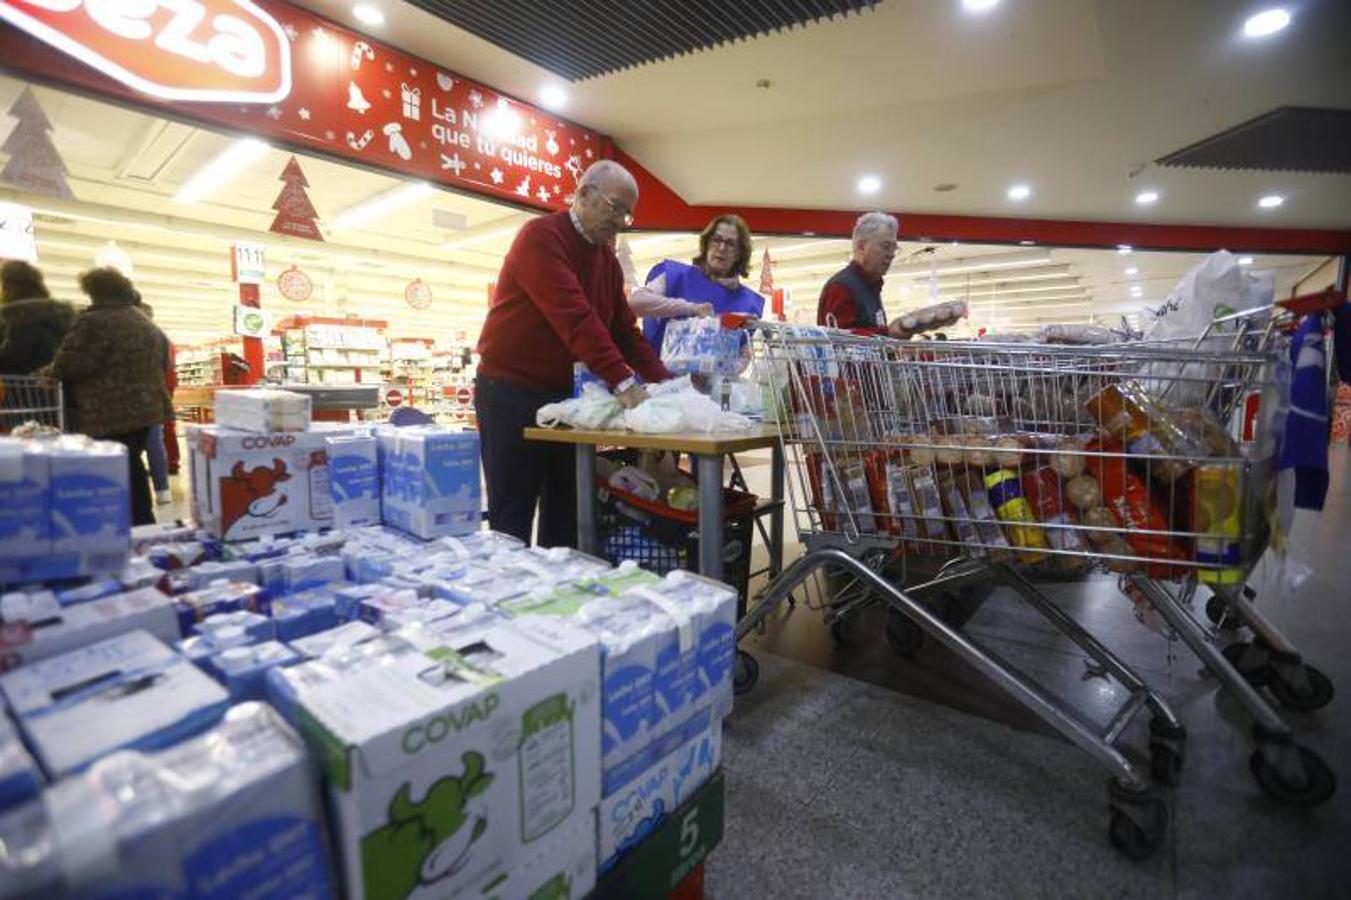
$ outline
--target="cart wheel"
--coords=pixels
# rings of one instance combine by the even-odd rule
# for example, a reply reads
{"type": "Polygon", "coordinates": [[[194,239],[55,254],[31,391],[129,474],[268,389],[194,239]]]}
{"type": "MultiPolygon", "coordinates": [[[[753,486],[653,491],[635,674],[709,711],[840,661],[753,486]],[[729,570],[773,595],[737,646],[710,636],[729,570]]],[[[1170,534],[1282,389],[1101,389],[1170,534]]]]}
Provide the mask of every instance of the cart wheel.
{"type": "Polygon", "coordinates": [[[1268,685],[1271,692],[1284,707],[1300,711],[1313,711],[1326,706],[1332,699],[1334,692],[1333,685],[1323,673],[1314,667],[1303,663],[1299,663],[1306,681],[1304,685],[1296,686],[1283,677],[1279,669],[1274,666],[1270,667],[1270,679],[1268,685]]]}
{"type": "Polygon", "coordinates": [[[1225,646],[1220,653],[1253,686],[1259,688],[1264,687],[1269,681],[1272,675],[1272,670],[1265,658],[1265,654],[1255,651],[1255,645],[1248,642],[1239,642],[1225,646]]]}
{"type": "Polygon", "coordinates": [[[1109,840],[1115,848],[1133,861],[1141,861],[1152,855],[1162,844],[1167,828],[1168,817],[1167,808],[1160,798],[1150,798],[1147,802],[1137,805],[1130,813],[1123,807],[1115,805],[1110,807],[1109,840]]]}
{"type": "Polygon", "coordinates": [[[1334,773],[1316,752],[1298,743],[1295,747],[1304,775],[1303,785],[1291,784],[1267,758],[1261,745],[1250,755],[1250,769],[1261,787],[1271,797],[1283,803],[1296,806],[1314,806],[1324,802],[1333,796],[1336,790],[1336,781],[1334,773]]]}
{"type": "Polygon", "coordinates": [[[1170,744],[1158,742],[1149,743],[1151,773],[1154,780],[1161,785],[1176,786],[1178,782],[1178,777],[1182,769],[1184,756],[1170,744]]]}
{"type": "Polygon", "coordinates": [[[741,696],[752,690],[758,681],[759,673],[759,666],[757,660],[750,654],[744,651],[737,650],[733,675],[733,688],[735,696],[741,696]]]}
{"type": "Polygon", "coordinates": [[[1213,595],[1207,602],[1205,608],[1206,615],[1210,622],[1222,630],[1230,631],[1240,629],[1244,624],[1242,619],[1220,598],[1213,595]]]}
{"type": "Polygon", "coordinates": [[[830,634],[835,643],[842,646],[852,646],[855,641],[855,635],[852,615],[846,615],[832,619],[829,625],[830,634]]]}
{"type": "Polygon", "coordinates": [[[903,658],[911,658],[923,647],[926,637],[922,628],[901,612],[891,608],[888,612],[888,620],[886,628],[886,636],[894,651],[903,658]]]}

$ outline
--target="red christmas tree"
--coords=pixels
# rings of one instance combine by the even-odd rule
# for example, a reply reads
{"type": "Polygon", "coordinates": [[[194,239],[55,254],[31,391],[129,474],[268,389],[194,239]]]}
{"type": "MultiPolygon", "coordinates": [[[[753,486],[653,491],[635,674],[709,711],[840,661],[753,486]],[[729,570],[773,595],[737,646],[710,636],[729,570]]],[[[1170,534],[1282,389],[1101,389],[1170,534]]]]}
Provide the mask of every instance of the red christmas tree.
{"type": "Polygon", "coordinates": [[[308,184],[296,158],[292,156],[279,179],[286,184],[272,206],[278,213],[270,228],[272,232],[315,240],[323,240],[316,221],[318,214],[306,192],[308,184]]]}
{"type": "Polygon", "coordinates": [[[774,284],[772,272],[772,264],[769,249],[765,248],[761,266],[760,293],[767,296],[772,295],[774,288],[774,284]]]}
{"type": "Polygon", "coordinates": [[[17,123],[0,150],[10,155],[0,178],[26,190],[72,200],[74,196],[66,180],[67,170],[50,136],[52,127],[30,88],[25,87],[9,111],[9,115],[17,119],[17,123]]]}

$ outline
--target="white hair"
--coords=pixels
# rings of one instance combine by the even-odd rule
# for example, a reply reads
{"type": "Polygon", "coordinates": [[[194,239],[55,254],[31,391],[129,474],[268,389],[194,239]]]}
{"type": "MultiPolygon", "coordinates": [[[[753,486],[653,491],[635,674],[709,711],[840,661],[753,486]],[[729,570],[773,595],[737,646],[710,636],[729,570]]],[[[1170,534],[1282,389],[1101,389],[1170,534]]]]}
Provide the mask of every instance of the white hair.
{"type": "Polygon", "coordinates": [[[894,236],[898,234],[899,228],[899,221],[893,216],[880,211],[871,211],[860,216],[856,221],[852,234],[852,240],[855,245],[870,238],[874,235],[885,231],[894,236]]]}
{"type": "Polygon", "coordinates": [[[582,175],[577,184],[578,191],[587,186],[599,187],[601,183],[611,183],[616,182],[627,187],[637,194],[638,186],[635,178],[625,167],[612,160],[599,160],[588,167],[582,175]]]}

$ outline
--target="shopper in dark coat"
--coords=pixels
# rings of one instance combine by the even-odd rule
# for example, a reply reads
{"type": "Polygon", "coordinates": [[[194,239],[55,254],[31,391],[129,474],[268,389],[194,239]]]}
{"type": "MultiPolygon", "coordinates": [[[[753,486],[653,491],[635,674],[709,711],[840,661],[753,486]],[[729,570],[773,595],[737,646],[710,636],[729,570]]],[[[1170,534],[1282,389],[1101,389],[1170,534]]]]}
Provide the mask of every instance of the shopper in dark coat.
{"type": "Polygon", "coordinates": [[[80,431],[93,437],[117,441],[128,447],[133,524],[154,523],[153,508],[144,458],[148,429],[172,416],[172,405],[165,378],[168,339],[137,307],[140,297],[129,280],[114,268],[97,268],[80,275],[80,288],[91,297],[92,305],[79,314],[46,373],[62,381],[76,406],[80,431]]]}
{"type": "Polygon", "coordinates": [[[75,310],[71,304],[51,298],[40,270],[25,261],[11,260],[0,265],[0,322],[3,326],[3,338],[0,342],[0,375],[28,375],[50,363],[75,317],[75,310]]]}

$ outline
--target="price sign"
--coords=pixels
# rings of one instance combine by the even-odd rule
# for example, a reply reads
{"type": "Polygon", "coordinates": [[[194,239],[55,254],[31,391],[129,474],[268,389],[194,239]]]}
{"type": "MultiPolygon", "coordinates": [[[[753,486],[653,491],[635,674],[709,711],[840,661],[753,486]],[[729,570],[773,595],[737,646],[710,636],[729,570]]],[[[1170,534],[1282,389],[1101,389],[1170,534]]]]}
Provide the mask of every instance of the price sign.
{"type": "Polygon", "coordinates": [[[0,4],[1,19],[137,91],[168,101],[235,103],[275,103],[289,96],[292,84],[291,48],[286,33],[274,18],[249,0],[3,0],[0,4]]]}
{"type": "Polygon", "coordinates": [[[32,212],[29,208],[17,204],[0,203],[0,260],[7,259],[23,260],[36,263],[37,257],[32,212]]]}
{"type": "Polygon", "coordinates": [[[239,243],[232,245],[232,278],[237,284],[261,285],[265,279],[264,246],[251,243],[239,243]]]}

